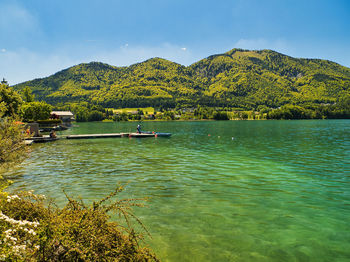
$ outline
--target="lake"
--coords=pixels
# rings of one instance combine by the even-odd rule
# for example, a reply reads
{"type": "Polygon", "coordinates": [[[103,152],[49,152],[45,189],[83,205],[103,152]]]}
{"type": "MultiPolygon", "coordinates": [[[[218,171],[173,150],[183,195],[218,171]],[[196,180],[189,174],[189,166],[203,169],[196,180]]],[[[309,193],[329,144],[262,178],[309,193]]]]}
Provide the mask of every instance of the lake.
{"type": "MultiPolygon", "coordinates": [[[[350,120],[302,120],[297,121],[240,121],[148,122],[142,123],[143,130],[174,133],[171,138],[115,138],[83,140],[61,140],[51,143],[33,145],[30,158],[10,174],[15,182],[10,189],[33,190],[37,193],[52,197],[61,205],[65,202],[64,189],[69,196],[76,197],[80,196],[87,202],[100,199],[112,191],[119,184],[127,185],[122,197],[150,197],[146,207],[134,210],[153,236],[145,241],[163,261],[350,261],[350,120]]],[[[137,122],[109,123],[80,123],[61,134],[110,133],[136,131],[137,122]]]]}

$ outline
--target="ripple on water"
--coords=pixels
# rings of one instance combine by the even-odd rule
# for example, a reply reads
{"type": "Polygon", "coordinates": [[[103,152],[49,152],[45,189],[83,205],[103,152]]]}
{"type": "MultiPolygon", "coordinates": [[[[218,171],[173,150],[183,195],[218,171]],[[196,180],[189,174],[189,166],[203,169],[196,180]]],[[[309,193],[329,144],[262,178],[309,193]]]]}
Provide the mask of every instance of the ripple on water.
{"type": "MultiPolygon", "coordinates": [[[[148,227],[153,237],[149,243],[163,260],[168,261],[344,261],[350,257],[350,229],[348,221],[350,214],[350,126],[349,121],[339,120],[335,121],[240,121],[218,122],[143,122],[143,129],[174,133],[170,139],[127,139],[61,140],[51,144],[34,145],[32,155],[21,167],[10,174],[17,181],[10,189],[35,189],[37,193],[49,195],[61,204],[65,201],[62,189],[72,196],[81,196],[89,202],[103,197],[112,191],[117,184],[129,184],[120,197],[151,197],[148,208],[138,209],[136,213],[148,227]]],[[[78,127],[65,131],[70,134],[131,131],[135,129],[135,123],[81,123],[78,127]]]]}

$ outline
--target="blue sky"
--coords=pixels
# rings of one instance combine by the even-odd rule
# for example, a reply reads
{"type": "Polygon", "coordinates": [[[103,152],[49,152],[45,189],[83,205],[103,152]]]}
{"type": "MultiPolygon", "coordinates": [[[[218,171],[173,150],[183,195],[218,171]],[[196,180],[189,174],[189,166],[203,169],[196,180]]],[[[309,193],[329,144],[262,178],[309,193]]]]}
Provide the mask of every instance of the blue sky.
{"type": "Polygon", "coordinates": [[[0,77],[4,77],[12,84],[50,75],[58,71],[82,62],[99,61],[118,66],[128,65],[154,57],[162,57],[184,65],[188,65],[213,54],[225,52],[233,48],[255,49],[271,49],[294,57],[319,58],[331,60],[350,68],[350,1],[344,0],[230,0],[202,1],[184,0],[171,1],[167,0],[56,0],[0,0],[0,77]]]}

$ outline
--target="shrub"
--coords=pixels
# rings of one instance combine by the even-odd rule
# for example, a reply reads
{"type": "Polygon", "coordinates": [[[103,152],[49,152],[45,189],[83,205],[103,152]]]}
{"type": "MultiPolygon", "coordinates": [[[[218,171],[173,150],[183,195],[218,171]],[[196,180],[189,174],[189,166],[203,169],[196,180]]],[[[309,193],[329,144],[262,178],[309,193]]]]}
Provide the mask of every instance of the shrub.
{"type": "Polygon", "coordinates": [[[13,118],[7,118],[0,118],[0,173],[5,171],[9,167],[20,162],[26,154],[26,150],[24,142],[24,131],[22,123],[13,118]]]}
{"type": "MultiPolygon", "coordinates": [[[[81,201],[74,200],[67,196],[68,202],[64,208],[58,208],[52,202],[46,203],[44,195],[34,195],[32,191],[11,195],[4,192],[0,193],[0,255],[0,259],[12,261],[117,261],[158,261],[155,255],[147,248],[139,246],[138,242],[142,237],[131,228],[130,218],[136,218],[131,212],[131,206],[141,206],[139,200],[133,199],[111,200],[124,188],[118,187],[116,191],[100,201],[88,206],[81,201]],[[113,211],[121,217],[125,217],[128,226],[123,227],[122,223],[110,222],[109,211],[113,211]]],[[[136,219],[142,226],[140,221],[136,219]]]]}

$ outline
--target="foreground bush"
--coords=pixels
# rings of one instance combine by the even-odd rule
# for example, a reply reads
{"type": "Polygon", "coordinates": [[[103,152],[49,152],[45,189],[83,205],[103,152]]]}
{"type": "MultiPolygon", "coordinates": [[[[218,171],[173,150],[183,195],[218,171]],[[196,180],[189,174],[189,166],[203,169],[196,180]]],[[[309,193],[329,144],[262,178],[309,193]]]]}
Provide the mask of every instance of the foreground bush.
{"type": "Polygon", "coordinates": [[[7,117],[5,118],[1,118],[1,111],[0,114],[0,174],[5,173],[7,169],[18,163],[23,160],[26,155],[27,150],[26,150],[24,142],[24,134],[23,125],[18,122],[15,118],[11,118],[7,117]]]}
{"type": "Polygon", "coordinates": [[[11,195],[1,191],[0,196],[0,260],[13,261],[159,261],[149,249],[140,247],[138,243],[141,238],[130,226],[129,219],[134,217],[130,211],[132,206],[140,206],[137,200],[130,199],[111,201],[123,188],[119,187],[115,192],[99,202],[94,202],[91,206],[87,206],[81,201],[74,200],[68,197],[68,204],[61,209],[46,201],[43,195],[35,195],[31,192],[23,192],[17,195],[11,195]],[[121,217],[125,218],[128,226],[124,227],[119,223],[109,221],[110,217],[108,213],[113,210],[121,217]]]}

